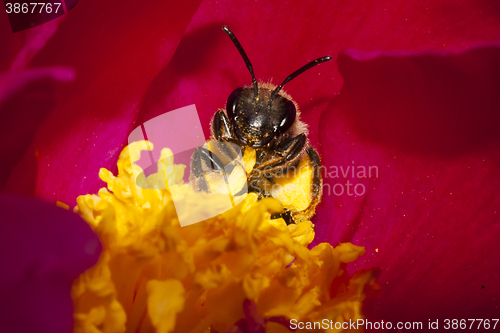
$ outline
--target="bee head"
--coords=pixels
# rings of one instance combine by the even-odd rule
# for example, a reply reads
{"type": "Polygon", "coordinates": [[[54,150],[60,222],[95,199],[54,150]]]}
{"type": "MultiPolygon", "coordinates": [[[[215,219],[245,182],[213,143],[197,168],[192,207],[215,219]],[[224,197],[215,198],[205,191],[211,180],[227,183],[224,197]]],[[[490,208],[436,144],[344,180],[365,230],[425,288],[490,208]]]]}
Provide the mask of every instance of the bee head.
{"type": "Polygon", "coordinates": [[[321,63],[333,59],[330,56],[319,58],[307,64],[291,74],[280,85],[273,89],[269,89],[266,87],[259,88],[251,63],[249,59],[238,40],[229,28],[223,25],[223,30],[227,33],[241,55],[252,77],[252,87],[238,88],[232,92],[227,101],[226,109],[228,117],[232,124],[239,141],[246,145],[256,148],[264,146],[290,129],[294,122],[296,117],[296,108],[294,103],[289,99],[279,94],[284,85],[305,71],[321,63]]]}
{"type": "Polygon", "coordinates": [[[234,127],[235,133],[239,141],[246,145],[256,148],[264,146],[287,131],[294,123],[296,116],[296,109],[294,103],[290,100],[280,95],[271,98],[272,94],[272,90],[263,88],[258,89],[258,94],[255,98],[253,87],[238,88],[232,92],[227,101],[227,105],[226,110],[229,118],[234,127]]]}

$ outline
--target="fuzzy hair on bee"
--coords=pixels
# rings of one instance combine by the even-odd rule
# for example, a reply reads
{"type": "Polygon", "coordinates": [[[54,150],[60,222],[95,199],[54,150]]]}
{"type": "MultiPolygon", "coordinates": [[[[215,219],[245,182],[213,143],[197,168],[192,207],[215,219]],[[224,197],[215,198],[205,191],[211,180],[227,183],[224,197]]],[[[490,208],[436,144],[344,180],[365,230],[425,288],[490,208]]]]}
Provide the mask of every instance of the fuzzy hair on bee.
{"type": "MultiPolygon", "coordinates": [[[[230,38],[242,57],[252,77],[252,85],[235,89],[228,97],[226,107],[218,110],[212,118],[210,126],[213,141],[230,143],[239,146],[243,152],[247,147],[256,150],[256,161],[252,171],[248,175],[249,191],[257,192],[260,198],[272,196],[276,198],[276,192],[270,189],[273,183],[273,179],[286,175],[303,161],[312,167],[310,188],[306,189],[310,195],[310,202],[307,207],[297,208],[292,206],[286,207],[283,212],[275,214],[273,218],[283,217],[287,223],[299,223],[313,216],[317,205],[321,201],[322,193],[321,161],[318,153],[310,144],[307,138],[308,132],[307,125],[300,120],[300,113],[298,105],[291,96],[282,90],[284,85],[305,71],[317,65],[332,59],[330,56],[322,57],[308,63],[291,74],[278,86],[271,83],[256,82],[252,64],[238,40],[229,28],[223,25],[223,29],[230,38]]],[[[214,170],[223,169],[224,165],[216,155],[200,146],[191,157],[191,170],[197,181],[196,186],[198,190],[207,191],[207,185],[202,176],[207,167],[214,170]]],[[[236,157],[236,153],[227,145],[222,145],[222,152],[230,161],[236,157]]]]}

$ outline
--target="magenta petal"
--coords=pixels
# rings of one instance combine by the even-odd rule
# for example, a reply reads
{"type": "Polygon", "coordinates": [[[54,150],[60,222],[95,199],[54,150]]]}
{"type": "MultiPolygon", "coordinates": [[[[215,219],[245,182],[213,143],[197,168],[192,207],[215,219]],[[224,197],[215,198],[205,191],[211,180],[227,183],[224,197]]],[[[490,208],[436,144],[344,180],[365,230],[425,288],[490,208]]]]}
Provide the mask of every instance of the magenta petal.
{"type": "MultiPolygon", "coordinates": [[[[236,88],[251,83],[250,75],[234,46],[220,28],[226,24],[237,36],[253,64],[257,79],[278,84],[289,74],[307,62],[322,56],[331,55],[335,60],[341,50],[348,48],[367,50],[406,50],[439,49],[463,50],[474,43],[500,39],[499,21],[496,16],[500,4],[494,0],[485,2],[436,0],[402,1],[380,0],[370,2],[336,1],[323,0],[305,3],[295,0],[285,2],[261,0],[237,3],[229,0],[203,1],[190,23],[176,53],[167,67],[153,82],[147,95],[138,120],[142,122],[165,112],[196,103],[205,132],[208,137],[210,119],[218,108],[223,108],[230,93],[236,88]]],[[[342,79],[337,71],[334,60],[310,70],[286,85],[285,89],[298,103],[302,111],[302,118],[311,128],[309,139],[314,145],[318,145],[317,128],[321,113],[342,86],[342,79]]]]}
{"type": "Polygon", "coordinates": [[[2,45],[2,52],[0,52],[0,72],[11,70],[20,70],[24,69],[28,66],[35,55],[45,46],[47,42],[55,33],[60,22],[64,21],[64,17],[59,18],[38,26],[16,33],[12,33],[7,16],[2,16],[0,19],[0,45],[2,45]]]}
{"type": "Polygon", "coordinates": [[[25,43],[23,47],[17,55],[10,68],[12,70],[21,70],[25,68],[29,65],[33,58],[46,44],[55,33],[57,30],[59,23],[63,21],[64,17],[60,17],[44,24],[34,27],[26,31],[27,38],[25,43]]]}
{"type": "MultiPolygon", "coordinates": [[[[331,35],[329,30],[320,41],[317,32],[310,35],[299,25],[292,25],[288,23],[293,17],[303,21],[301,6],[288,5],[278,2],[261,1],[237,3],[225,0],[216,3],[204,1],[190,23],[182,40],[170,63],[154,80],[146,96],[138,121],[142,122],[153,118],[165,112],[192,104],[196,104],[207,139],[209,135],[209,124],[212,117],[219,108],[224,108],[228,97],[235,88],[251,84],[251,77],[240,55],[228,37],[221,28],[225,24],[234,32],[251,60],[258,81],[270,82],[278,85],[290,74],[309,61],[332,53],[331,43],[327,38],[331,35]],[[300,49],[295,51],[296,45],[311,45],[300,49]],[[272,25],[263,24],[267,19],[272,25]],[[291,34],[294,38],[288,39],[291,34]]],[[[331,61],[308,71],[286,86],[285,90],[291,94],[304,111],[301,118],[315,129],[320,113],[332,98],[331,87],[335,64],[331,61]]],[[[318,26],[329,19],[320,15],[318,26]]],[[[321,6],[321,2],[312,6],[311,12],[321,6]]],[[[314,129],[310,139],[317,143],[314,129]]],[[[307,28],[308,33],[314,28],[307,28]]],[[[339,82],[334,83],[340,87],[339,82]]]]}
{"type": "Polygon", "coordinates": [[[385,291],[377,309],[379,318],[392,321],[440,319],[496,318],[500,307],[499,267],[500,205],[500,137],[498,130],[500,123],[500,49],[496,44],[457,54],[433,53],[365,53],[357,51],[347,51],[339,56],[339,69],[346,82],[338,98],[332,102],[320,121],[320,138],[323,163],[327,169],[324,201],[318,208],[317,242],[328,241],[334,244],[345,241],[366,246],[367,254],[352,266],[351,270],[376,266],[383,269],[379,281],[385,291]],[[352,194],[356,184],[362,184],[358,188],[359,195],[340,194],[340,183],[345,187],[349,180],[352,194]],[[359,166],[374,166],[371,177],[359,178],[359,166]],[[350,170],[345,175],[332,173],[334,166],[346,168],[356,166],[354,178],[350,170]]]}
{"type": "MultiPolygon", "coordinates": [[[[195,0],[181,3],[160,1],[145,5],[136,1],[87,1],[69,12],[50,41],[33,60],[32,66],[67,65],[76,70],[76,80],[69,88],[57,90],[57,106],[40,128],[32,145],[39,152],[38,177],[36,185],[36,195],[52,201],[59,200],[72,205],[79,194],[96,192],[104,184],[98,177],[99,167],[105,167],[114,170],[118,156],[136,117],[136,110],[140,105],[144,94],[152,79],[168,62],[199,3],[195,0]]],[[[22,182],[22,173],[15,173],[9,183],[22,182]]],[[[28,164],[31,156],[25,156],[19,169],[28,164]]]]}
{"type": "Polygon", "coordinates": [[[12,63],[17,56],[19,52],[25,44],[27,33],[25,32],[21,32],[17,34],[13,34],[10,25],[7,15],[0,15],[0,44],[2,48],[0,54],[0,72],[6,71],[10,68],[12,63]]]}
{"type": "MultiPolygon", "coordinates": [[[[95,176],[101,166],[112,169],[129,131],[136,126],[134,122],[144,94],[153,78],[168,62],[189,22],[185,36],[175,58],[151,85],[139,122],[149,119],[161,113],[194,103],[198,106],[206,131],[210,118],[217,108],[224,106],[227,96],[236,87],[250,82],[247,71],[234,47],[220,29],[221,24],[228,24],[239,37],[253,62],[259,79],[278,82],[307,61],[328,54],[336,57],[341,49],[352,47],[372,50],[440,48],[463,49],[475,42],[500,38],[500,31],[494,13],[498,5],[495,1],[475,2],[423,1],[407,2],[377,1],[369,6],[363,3],[320,1],[305,5],[297,0],[287,3],[263,1],[236,3],[229,1],[204,1],[197,11],[199,1],[185,3],[161,2],[145,5],[131,1],[107,2],[87,0],[85,4],[68,13],[51,40],[33,62],[37,66],[60,64],[69,65],[77,70],[77,81],[69,88],[62,89],[57,96],[58,107],[40,130],[30,152],[11,178],[11,183],[19,183],[38,149],[40,159],[36,194],[50,200],[60,200],[71,203],[77,194],[96,191],[102,183],[95,176]]],[[[316,130],[321,112],[343,84],[333,61],[316,68],[286,86],[303,111],[303,118],[311,127],[310,141],[318,143],[316,130]]]]}
{"type": "Polygon", "coordinates": [[[13,168],[22,158],[28,149],[35,135],[38,128],[55,106],[55,100],[54,91],[57,83],[71,81],[74,77],[74,73],[71,69],[63,67],[52,67],[48,68],[33,69],[16,72],[9,72],[0,75],[0,111],[2,118],[0,125],[0,153],[3,162],[0,167],[0,188],[4,186],[13,168]]]}
{"type": "Polygon", "coordinates": [[[461,54],[453,55],[435,52],[420,55],[396,53],[391,53],[348,51],[340,54],[338,61],[340,71],[345,79],[342,92],[350,100],[351,116],[358,133],[368,140],[399,147],[405,150],[412,150],[442,155],[463,154],[465,150],[473,150],[499,138],[500,113],[498,109],[500,102],[500,64],[496,63],[500,58],[500,45],[475,49],[461,54]]]}
{"type": "Polygon", "coordinates": [[[71,331],[73,323],[73,307],[70,294],[73,281],[85,270],[96,263],[101,251],[101,245],[97,237],[86,223],[77,215],[52,205],[30,199],[12,196],[0,195],[0,207],[2,214],[0,240],[0,301],[3,305],[0,313],[1,331],[9,333],[38,332],[54,333],[71,331]]]}

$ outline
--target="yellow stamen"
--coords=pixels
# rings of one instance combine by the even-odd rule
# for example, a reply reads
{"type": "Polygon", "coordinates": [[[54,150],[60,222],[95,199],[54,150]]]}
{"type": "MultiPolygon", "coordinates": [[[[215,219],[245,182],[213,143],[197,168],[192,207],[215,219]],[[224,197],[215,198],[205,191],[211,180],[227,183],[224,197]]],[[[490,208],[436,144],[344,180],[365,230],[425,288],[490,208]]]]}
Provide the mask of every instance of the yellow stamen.
{"type": "MultiPolygon", "coordinates": [[[[171,151],[165,149],[157,173],[146,178],[138,166],[132,163],[138,160],[141,150],[151,150],[153,145],[144,141],[131,144],[120,154],[117,177],[103,168],[98,175],[108,184],[95,195],[85,195],[78,197],[75,211],[85,219],[100,237],[103,244],[103,253],[98,263],[79,277],[72,287],[75,307],[75,332],[83,333],[112,332],[223,332],[244,317],[243,305],[246,298],[255,303],[262,319],[277,316],[304,321],[320,321],[324,319],[343,322],[363,318],[361,310],[365,286],[374,284],[371,272],[358,272],[351,280],[344,266],[365,253],[364,248],[346,243],[336,247],[323,243],[309,250],[308,246],[315,236],[311,221],[287,226],[283,219],[270,220],[271,214],[283,210],[280,202],[272,198],[257,201],[257,195],[249,193],[235,208],[202,222],[184,227],[180,226],[170,190],[161,184],[180,184],[185,166],[174,165],[171,151]],[[149,185],[157,188],[140,188],[137,184],[149,185]]],[[[207,200],[218,200],[204,193],[196,193],[187,185],[179,185],[175,195],[181,197],[188,193],[193,210],[207,200]]],[[[245,151],[243,162],[246,171],[251,170],[255,161],[255,153],[245,151]]],[[[266,323],[266,331],[286,331],[285,327],[270,321],[266,323]]]]}

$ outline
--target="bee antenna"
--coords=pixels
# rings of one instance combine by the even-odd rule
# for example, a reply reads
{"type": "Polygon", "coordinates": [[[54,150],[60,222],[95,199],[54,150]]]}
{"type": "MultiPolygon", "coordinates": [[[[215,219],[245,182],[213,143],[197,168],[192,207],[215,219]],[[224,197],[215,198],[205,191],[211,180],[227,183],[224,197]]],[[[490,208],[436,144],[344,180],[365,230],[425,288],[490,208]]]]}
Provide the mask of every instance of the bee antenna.
{"type": "Polygon", "coordinates": [[[325,56],[327,57],[322,57],[310,62],[302,67],[291,74],[273,91],[271,95],[270,102],[274,99],[277,93],[281,90],[284,85],[298,76],[307,70],[317,65],[330,60],[333,58],[330,56],[325,56]]]}
{"type": "Polygon", "coordinates": [[[238,40],[234,34],[228,27],[224,25],[222,28],[230,38],[242,57],[252,77],[252,82],[254,90],[254,96],[257,97],[258,93],[258,86],[257,81],[254,74],[253,67],[247,55],[238,40]]]}

